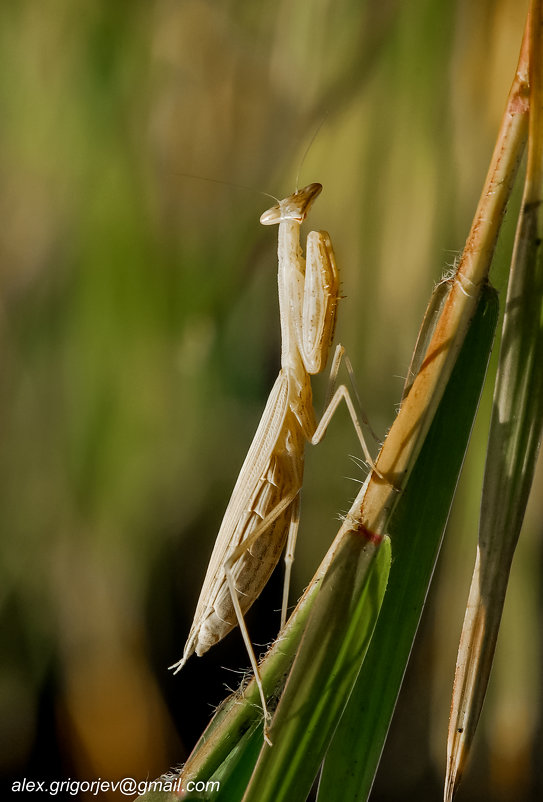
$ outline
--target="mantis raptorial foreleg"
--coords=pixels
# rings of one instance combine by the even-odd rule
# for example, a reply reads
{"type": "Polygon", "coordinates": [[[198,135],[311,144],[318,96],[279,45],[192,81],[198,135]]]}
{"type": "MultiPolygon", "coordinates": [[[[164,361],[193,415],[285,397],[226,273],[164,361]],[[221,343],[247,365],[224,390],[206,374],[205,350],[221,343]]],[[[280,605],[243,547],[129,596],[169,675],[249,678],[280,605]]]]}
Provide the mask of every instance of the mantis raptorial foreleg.
{"type": "MultiPolygon", "coordinates": [[[[282,610],[282,625],[286,618],[290,574],[298,526],[305,442],[319,443],[341,399],[345,400],[366,459],[375,471],[349,392],[343,384],[337,388],[317,425],[313,408],[310,376],[324,370],[333,336],[339,292],[339,277],[329,236],[324,232],[311,232],[307,239],[307,265],[300,247],[300,226],[322,188],[320,184],[311,184],[280,202],[261,216],[262,224],[279,224],[278,277],[282,342],[281,369],[271,392],[258,428],[236,483],[217,538],[182,659],[172,667],[178,671],[194,651],[200,656],[238,624],[244,639],[259,689],[266,722],[269,718],[266,699],[254,653],[243,616],[263,589],[286,544],[286,571],[282,610]]],[[[332,366],[331,378],[335,379],[343,351],[339,345],[332,366]]]]}

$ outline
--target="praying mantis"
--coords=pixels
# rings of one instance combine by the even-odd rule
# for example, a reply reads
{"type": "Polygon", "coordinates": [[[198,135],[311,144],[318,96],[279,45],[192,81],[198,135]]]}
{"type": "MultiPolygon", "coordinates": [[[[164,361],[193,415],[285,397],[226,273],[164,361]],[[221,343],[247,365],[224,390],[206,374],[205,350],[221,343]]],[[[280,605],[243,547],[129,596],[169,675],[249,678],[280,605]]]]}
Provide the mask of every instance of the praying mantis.
{"type": "MultiPolygon", "coordinates": [[[[281,368],[267,402],[259,425],[235,485],[217,537],[182,658],[171,667],[176,674],[194,652],[200,657],[238,624],[247,649],[259,691],[265,718],[264,736],[268,744],[267,725],[270,717],[255,655],[243,616],[261,592],[284,551],[286,564],[281,619],[281,628],[286,620],[289,584],[299,520],[305,443],[319,444],[340,401],[345,400],[367,463],[375,470],[350,394],[343,384],[337,388],[317,424],[312,399],[311,376],[324,370],[333,339],[339,295],[339,275],[329,235],[324,231],[308,233],[305,260],[300,245],[300,227],[323,186],[314,182],[284,199],[262,214],[260,221],[263,225],[278,224],[278,282],[281,334],[281,368]]],[[[331,380],[335,380],[344,349],[338,344],[331,368],[331,380]]]]}

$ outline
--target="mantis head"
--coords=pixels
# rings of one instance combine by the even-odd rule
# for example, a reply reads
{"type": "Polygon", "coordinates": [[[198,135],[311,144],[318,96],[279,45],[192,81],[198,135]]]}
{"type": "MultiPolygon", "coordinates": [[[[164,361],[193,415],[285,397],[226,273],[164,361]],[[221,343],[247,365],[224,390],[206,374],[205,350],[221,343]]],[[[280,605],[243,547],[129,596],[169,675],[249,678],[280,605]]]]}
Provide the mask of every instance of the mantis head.
{"type": "Polygon", "coordinates": [[[301,189],[296,191],[295,193],[280,201],[274,206],[263,213],[260,218],[260,222],[264,225],[270,225],[279,223],[290,220],[296,221],[302,223],[306,217],[314,201],[322,190],[322,185],[318,183],[312,183],[301,189]]]}

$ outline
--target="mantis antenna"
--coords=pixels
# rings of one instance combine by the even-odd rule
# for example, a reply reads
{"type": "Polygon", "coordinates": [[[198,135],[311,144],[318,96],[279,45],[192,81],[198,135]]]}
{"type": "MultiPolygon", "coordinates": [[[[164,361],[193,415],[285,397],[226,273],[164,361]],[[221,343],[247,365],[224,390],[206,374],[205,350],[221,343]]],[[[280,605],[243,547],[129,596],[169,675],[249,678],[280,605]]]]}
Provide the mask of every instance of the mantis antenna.
{"type": "Polygon", "coordinates": [[[322,127],[328,116],[328,112],[326,112],[321,119],[316,128],[303,154],[297,170],[295,186],[296,192],[298,192],[299,183],[299,179],[300,173],[307,156],[317,137],[322,127]]]}

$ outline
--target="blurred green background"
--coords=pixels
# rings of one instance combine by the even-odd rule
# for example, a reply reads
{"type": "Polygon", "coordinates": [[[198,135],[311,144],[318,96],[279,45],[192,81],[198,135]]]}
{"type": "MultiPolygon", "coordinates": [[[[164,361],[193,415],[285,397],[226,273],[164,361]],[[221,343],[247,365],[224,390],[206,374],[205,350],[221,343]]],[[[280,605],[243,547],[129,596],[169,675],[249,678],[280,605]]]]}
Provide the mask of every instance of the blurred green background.
{"type": "MultiPolygon", "coordinates": [[[[324,186],[309,223],[331,232],[344,289],[337,333],[353,360],[366,412],[381,438],[391,425],[421,318],[433,285],[461,251],[481,188],[518,54],[528,0],[335,0],[95,2],[22,0],[0,6],[0,367],[0,597],[1,601],[0,724],[3,777],[153,778],[185,758],[216,705],[248,661],[238,633],[173,677],[166,668],[181,656],[207,561],[231,490],[278,368],[275,232],[258,225],[259,214],[271,204],[258,190],[284,197],[292,191],[303,154],[321,121],[322,126],[301,168],[300,185],[319,180],[324,186]]],[[[446,727],[456,652],[473,562],[490,398],[484,399],[440,562],[372,800],[438,799],[444,771],[446,727]]],[[[474,759],[458,800],[529,800],[542,798],[541,626],[541,471],[514,566],[504,623],[474,759]]],[[[363,477],[355,435],[343,410],[318,449],[309,448],[292,601],[311,577],[363,477]]],[[[248,618],[253,639],[264,644],[278,631],[281,571],[248,618]]],[[[502,291],[515,216],[499,246],[494,281],[502,291]]],[[[323,400],[325,378],[315,380],[317,407],[323,400]]]]}

